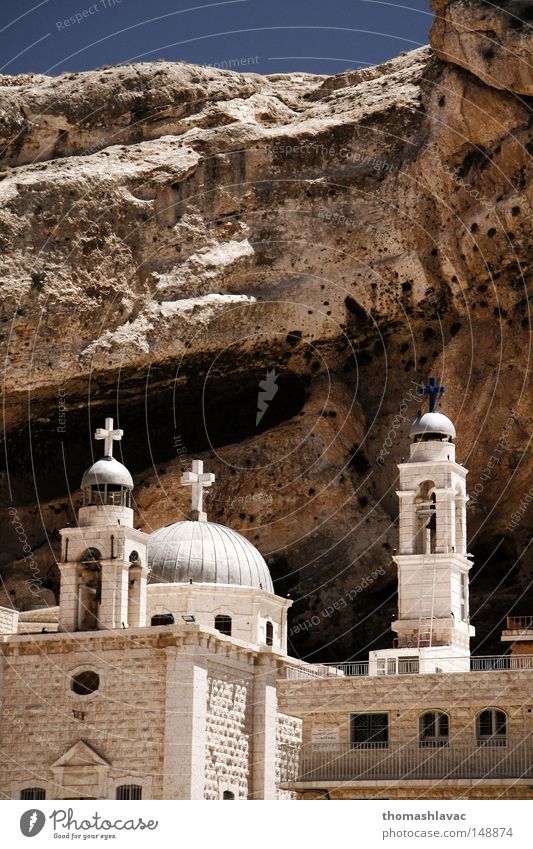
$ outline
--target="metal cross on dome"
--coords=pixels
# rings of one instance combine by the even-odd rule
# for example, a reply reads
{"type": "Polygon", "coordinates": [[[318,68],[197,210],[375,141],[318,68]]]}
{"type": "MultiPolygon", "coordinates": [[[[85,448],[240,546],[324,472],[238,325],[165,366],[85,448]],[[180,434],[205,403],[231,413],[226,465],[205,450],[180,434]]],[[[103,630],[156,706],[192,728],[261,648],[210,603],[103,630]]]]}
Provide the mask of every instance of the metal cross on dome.
{"type": "Polygon", "coordinates": [[[121,441],[124,431],[121,429],[113,429],[113,418],[105,418],[105,428],[97,428],[95,432],[95,440],[104,440],[104,456],[113,458],[113,441],[121,441]]]}
{"type": "Polygon", "coordinates": [[[203,489],[209,487],[215,482],[215,475],[212,473],[203,473],[203,460],[192,460],[192,471],[185,472],[181,478],[181,485],[192,485],[191,500],[191,509],[193,514],[202,514],[203,510],[203,489]]]}
{"type": "Polygon", "coordinates": [[[445,386],[437,386],[435,378],[431,377],[428,382],[428,386],[418,389],[419,394],[428,395],[428,400],[429,412],[431,413],[435,412],[439,396],[445,392],[445,386]]]}

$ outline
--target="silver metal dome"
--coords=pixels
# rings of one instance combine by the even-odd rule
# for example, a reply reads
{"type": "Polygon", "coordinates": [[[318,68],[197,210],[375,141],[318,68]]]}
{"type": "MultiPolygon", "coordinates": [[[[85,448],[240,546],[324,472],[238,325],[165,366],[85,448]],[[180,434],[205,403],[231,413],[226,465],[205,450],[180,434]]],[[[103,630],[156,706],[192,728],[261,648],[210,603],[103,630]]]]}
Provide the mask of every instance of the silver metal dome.
{"type": "Polygon", "coordinates": [[[272,581],[266,562],[258,550],[244,537],[232,529],[216,523],[201,521],[182,521],[157,530],[149,536],[147,554],[148,565],[151,570],[150,582],[161,583],[206,583],[232,585],[257,588],[274,593],[272,581]]]}
{"type": "Polygon", "coordinates": [[[427,412],[422,415],[417,417],[412,424],[410,431],[410,437],[412,438],[429,434],[441,434],[452,438],[453,440],[456,436],[456,430],[451,420],[443,414],[438,412],[427,412]]]}
{"type": "Polygon", "coordinates": [[[100,486],[112,484],[127,487],[133,490],[133,480],[130,473],[126,467],[112,457],[102,457],[86,470],[82,478],[81,487],[83,489],[93,486],[100,486]]]}

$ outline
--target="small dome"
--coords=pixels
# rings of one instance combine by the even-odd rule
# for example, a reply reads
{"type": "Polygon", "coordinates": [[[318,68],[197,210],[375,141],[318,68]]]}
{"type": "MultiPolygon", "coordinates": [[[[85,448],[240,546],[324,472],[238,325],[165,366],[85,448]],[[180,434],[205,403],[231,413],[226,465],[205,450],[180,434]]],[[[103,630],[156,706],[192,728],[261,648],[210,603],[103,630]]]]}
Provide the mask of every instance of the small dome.
{"type": "Polygon", "coordinates": [[[86,470],[82,478],[81,487],[83,489],[93,486],[114,485],[123,486],[133,490],[133,480],[130,473],[126,467],[112,457],[103,457],[86,470]]]}
{"type": "Polygon", "coordinates": [[[412,424],[410,431],[410,437],[422,436],[428,434],[441,434],[448,437],[456,438],[456,430],[451,420],[443,414],[438,412],[427,412],[422,415],[417,417],[412,424]]]}
{"type": "Polygon", "coordinates": [[[208,583],[258,588],[274,593],[272,581],[266,562],[258,550],[244,537],[232,529],[216,523],[200,521],[181,521],[153,532],[148,539],[147,557],[151,582],[164,583],[208,583]]]}

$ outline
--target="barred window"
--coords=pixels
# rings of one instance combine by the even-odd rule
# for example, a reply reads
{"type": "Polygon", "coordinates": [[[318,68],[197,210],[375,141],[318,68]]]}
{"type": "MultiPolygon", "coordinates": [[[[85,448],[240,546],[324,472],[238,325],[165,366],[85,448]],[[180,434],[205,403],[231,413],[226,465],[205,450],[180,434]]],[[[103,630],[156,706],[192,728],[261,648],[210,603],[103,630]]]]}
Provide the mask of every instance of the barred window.
{"type": "Polygon", "coordinates": [[[360,713],[351,715],[351,744],[353,748],[387,748],[389,737],[389,717],[387,713],[360,713]]]}
{"type": "Polygon", "coordinates": [[[440,747],[448,745],[449,735],[449,718],[447,714],[441,711],[436,710],[429,711],[421,715],[420,720],[420,748],[440,747]]]}
{"type": "Polygon", "coordinates": [[[500,710],[491,708],[483,711],[478,714],[476,718],[476,736],[478,744],[484,744],[496,746],[505,746],[507,737],[507,718],[505,713],[500,710]]]}
{"type": "Polygon", "coordinates": [[[44,800],[46,797],[46,793],[44,789],[36,787],[28,787],[21,790],[20,795],[20,800],[44,800]]]}
{"type": "Polygon", "coordinates": [[[116,800],[138,800],[142,799],[142,788],[140,785],[132,784],[124,784],[126,785],[121,785],[116,788],[116,800]]]}

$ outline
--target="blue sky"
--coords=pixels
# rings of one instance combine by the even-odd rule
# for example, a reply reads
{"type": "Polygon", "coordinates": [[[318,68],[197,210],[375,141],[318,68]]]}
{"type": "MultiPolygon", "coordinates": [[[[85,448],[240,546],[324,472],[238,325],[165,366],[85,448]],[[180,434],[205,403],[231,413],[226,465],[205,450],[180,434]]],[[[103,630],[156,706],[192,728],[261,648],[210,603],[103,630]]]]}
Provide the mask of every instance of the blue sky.
{"type": "Polygon", "coordinates": [[[55,74],[135,61],[180,60],[262,73],[302,71],[331,74],[351,68],[375,64],[426,43],[432,19],[428,0],[245,0],[227,0],[223,3],[203,0],[27,0],[0,0],[0,73],[13,74],[28,71],[55,74]]]}

